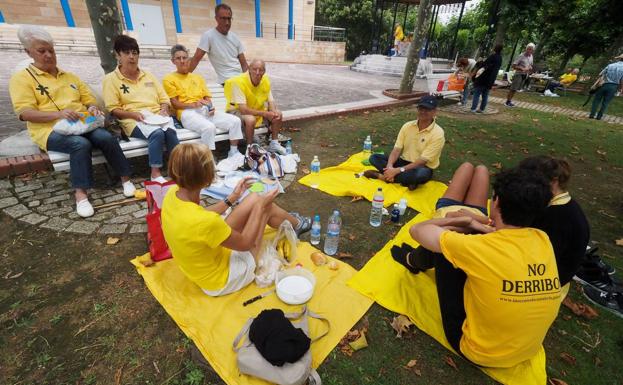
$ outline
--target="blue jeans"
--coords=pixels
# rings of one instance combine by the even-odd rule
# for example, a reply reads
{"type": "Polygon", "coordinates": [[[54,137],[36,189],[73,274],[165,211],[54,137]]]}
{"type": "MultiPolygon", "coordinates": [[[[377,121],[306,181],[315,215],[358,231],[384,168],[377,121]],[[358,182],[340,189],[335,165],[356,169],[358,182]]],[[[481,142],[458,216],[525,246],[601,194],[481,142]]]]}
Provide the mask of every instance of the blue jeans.
{"type": "Polygon", "coordinates": [[[595,117],[596,112],[597,113],[596,118],[601,119],[607,108],[609,104],[615,96],[618,86],[617,84],[613,83],[605,83],[595,92],[590,115],[590,117],[595,117]],[[598,113],[597,110],[601,103],[601,107],[598,113]]]}
{"type": "MultiPolygon", "coordinates": [[[[414,169],[411,169],[396,175],[393,181],[407,187],[422,184],[430,180],[433,174],[433,170],[425,166],[421,166],[414,169]]],[[[372,154],[369,159],[370,164],[376,168],[379,172],[383,172],[383,169],[387,166],[388,158],[385,154],[372,154]]],[[[403,167],[411,163],[405,160],[399,158],[394,165],[394,167],[403,167]]]]}
{"type": "Polygon", "coordinates": [[[480,111],[484,111],[486,107],[487,106],[490,89],[485,87],[475,86],[473,89],[473,99],[471,107],[471,110],[474,111],[477,109],[478,103],[481,96],[482,94],[482,102],[480,106],[480,111]]]}
{"type": "Polygon", "coordinates": [[[60,152],[69,154],[70,158],[70,177],[73,189],[87,189],[91,188],[93,184],[92,173],[92,147],[100,149],[116,174],[123,177],[130,176],[130,166],[122,151],[116,138],[103,128],[99,128],[88,133],[81,135],[63,135],[53,131],[48,138],[47,143],[47,150],[60,152]]]}
{"type": "Polygon", "coordinates": [[[138,127],[135,127],[131,134],[132,137],[148,140],[148,158],[150,167],[159,168],[163,166],[163,149],[166,145],[167,152],[170,154],[171,152],[179,142],[177,135],[176,130],[170,128],[165,131],[158,129],[151,133],[148,139],[144,136],[138,127]]]}
{"type": "Polygon", "coordinates": [[[462,98],[461,102],[465,105],[467,105],[467,102],[471,93],[473,92],[473,85],[471,80],[469,79],[467,79],[465,83],[464,89],[463,91],[462,98]]]}

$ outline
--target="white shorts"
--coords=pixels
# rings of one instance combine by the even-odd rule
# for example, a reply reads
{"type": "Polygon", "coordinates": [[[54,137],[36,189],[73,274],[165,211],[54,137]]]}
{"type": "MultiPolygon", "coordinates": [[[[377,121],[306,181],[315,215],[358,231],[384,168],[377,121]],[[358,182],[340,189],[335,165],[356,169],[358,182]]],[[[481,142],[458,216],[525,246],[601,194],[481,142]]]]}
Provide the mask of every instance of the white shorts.
{"type": "Polygon", "coordinates": [[[191,130],[201,135],[201,139],[204,144],[208,145],[211,150],[215,150],[215,138],[216,134],[229,133],[229,140],[238,140],[243,138],[240,118],[234,115],[219,111],[215,112],[214,116],[207,117],[196,109],[187,109],[182,111],[181,116],[181,122],[184,128],[191,130]]]}
{"type": "Polygon", "coordinates": [[[229,274],[227,282],[222,289],[211,291],[203,289],[204,293],[210,296],[223,296],[240,290],[250,284],[255,278],[255,272],[256,264],[253,255],[248,251],[238,251],[232,250],[231,252],[229,266],[229,274]]]}

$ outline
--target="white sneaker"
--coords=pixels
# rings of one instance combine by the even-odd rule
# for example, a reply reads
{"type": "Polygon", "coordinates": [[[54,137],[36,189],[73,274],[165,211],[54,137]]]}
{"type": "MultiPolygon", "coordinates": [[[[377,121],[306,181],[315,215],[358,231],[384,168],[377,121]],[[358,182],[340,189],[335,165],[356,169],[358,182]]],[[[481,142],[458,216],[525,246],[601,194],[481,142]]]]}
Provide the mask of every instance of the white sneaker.
{"type": "Polygon", "coordinates": [[[272,140],[270,144],[268,147],[268,151],[280,154],[281,155],[286,155],[287,153],[286,149],[277,142],[273,141],[272,140]]]}
{"type": "Polygon", "coordinates": [[[151,181],[156,182],[163,184],[167,182],[167,178],[166,180],[163,176],[159,176],[155,178],[151,178],[151,181]]]}
{"type": "Polygon", "coordinates": [[[85,218],[90,217],[94,215],[94,210],[88,199],[84,199],[76,203],[76,211],[79,216],[85,218]]]}
{"type": "Polygon", "coordinates": [[[122,183],[123,191],[123,195],[126,197],[131,198],[129,197],[134,197],[134,192],[135,194],[136,189],[133,183],[129,180],[127,181],[122,183]]]}

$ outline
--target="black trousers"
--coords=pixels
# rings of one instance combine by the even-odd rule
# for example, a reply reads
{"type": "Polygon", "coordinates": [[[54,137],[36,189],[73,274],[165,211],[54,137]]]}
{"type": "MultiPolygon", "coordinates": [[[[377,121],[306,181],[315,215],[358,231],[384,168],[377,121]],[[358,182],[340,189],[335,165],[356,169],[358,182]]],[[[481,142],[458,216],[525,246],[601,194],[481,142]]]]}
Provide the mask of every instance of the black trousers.
{"type": "Polygon", "coordinates": [[[462,270],[455,268],[440,252],[435,259],[435,274],[437,290],[440,306],[443,327],[447,340],[457,353],[464,357],[460,349],[460,341],[463,334],[462,327],[466,317],[464,302],[464,288],[467,276],[462,270]]]}

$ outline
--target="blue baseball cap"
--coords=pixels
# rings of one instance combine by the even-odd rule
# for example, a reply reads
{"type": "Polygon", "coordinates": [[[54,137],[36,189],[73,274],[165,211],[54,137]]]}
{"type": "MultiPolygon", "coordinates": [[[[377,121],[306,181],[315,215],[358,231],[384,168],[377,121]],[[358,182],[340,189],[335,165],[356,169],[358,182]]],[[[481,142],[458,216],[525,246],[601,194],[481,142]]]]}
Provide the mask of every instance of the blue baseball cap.
{"type": "Polygon", "coordinates": [[[427,95],[420,98],[420,99],[417,105],[418,107],[422,107],[430,110],[435,109],[436,109],[438,105],[436,97],[431,95],[427,95]]]}

